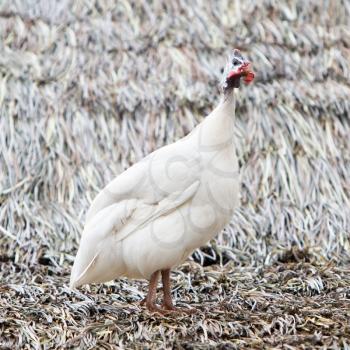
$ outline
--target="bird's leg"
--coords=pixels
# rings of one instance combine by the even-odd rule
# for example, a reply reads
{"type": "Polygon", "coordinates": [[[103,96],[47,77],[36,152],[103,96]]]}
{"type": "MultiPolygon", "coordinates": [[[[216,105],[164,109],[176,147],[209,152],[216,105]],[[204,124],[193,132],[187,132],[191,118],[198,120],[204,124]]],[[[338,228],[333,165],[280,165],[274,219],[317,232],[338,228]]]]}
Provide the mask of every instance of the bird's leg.
{"type": "Polygon", "coordinates": [[[162,275],[162,279],[164,298],[162,307],[166,310],[176,312],[182,312],[190,314],[194,313],[195,311],[194,309],[178,308],[173,305],[171,294],[170,272],[170,269],[166,269],[168,270],[163,270],[161,271],[162,275]]]}
{"type": "Polygon", "coordinates": [[[163,304],[163,308],[167,310],[174,310],[175,308],[172,301],[171,292],[170,273],[170,269],[166,269],[168,270],[163,270],[161,271],[162,275],[162,280],[164,297],[163,304]]]}
{"type": "Polygon", "coordinates": [[[146,298],[145,301],[146,306],[148,310],[154,312],[159,311],[159,309],[156,305],[155,303],[156,299],[157,283],[158,283],[160,271],[158,270],[152,274],[150,279],[149,290],[146,298]]]}

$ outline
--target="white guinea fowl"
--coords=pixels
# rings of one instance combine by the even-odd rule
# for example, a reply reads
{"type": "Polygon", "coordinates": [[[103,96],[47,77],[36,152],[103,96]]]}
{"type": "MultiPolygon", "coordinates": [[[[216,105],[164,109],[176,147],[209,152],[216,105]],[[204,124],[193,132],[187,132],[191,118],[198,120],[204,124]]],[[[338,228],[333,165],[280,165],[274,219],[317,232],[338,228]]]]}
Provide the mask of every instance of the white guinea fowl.
{"type": "Polygon", "coordinates": [[[193,250],[205,244],[223,229],[229,222],[235,208],[239,202],[239,185],[238,166],[233,139],[234,131],[235,101],[233,90],[239,87],[242,76],[247,83],[255,78],[248,63],[237,49],[229,55],[222,82],[223,96],[221,102],[190,134],[176,142],[156,150],[118,176],[101,191],[94,200],[87,214],[86,221],[80,244],[71,274],[70,287],[76,287],[89,283],[101,283],[123,276],[131,278],[144,278],[150,280],[150,288],[144,303],[150,311],[162,310],[155,304],[157,284],[161,273],[164,293],[163,310],[176,310],[171,298],[170,281],[170,270],[183,262],[193,250]]]}

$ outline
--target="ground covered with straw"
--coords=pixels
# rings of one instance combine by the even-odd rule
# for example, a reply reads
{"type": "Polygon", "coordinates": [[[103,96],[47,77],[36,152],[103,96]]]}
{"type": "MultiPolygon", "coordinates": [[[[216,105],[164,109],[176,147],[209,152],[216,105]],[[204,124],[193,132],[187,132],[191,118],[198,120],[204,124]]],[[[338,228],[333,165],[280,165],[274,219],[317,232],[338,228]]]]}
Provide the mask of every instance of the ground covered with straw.
{"type": "Polygon", "coordinates": [[[117,348],[200,348],[343,349],[350,349],[350,148],[349,144],[350,126],[350,5],[348,1],[191,1],[50,1],[5,1],[0,4],[0,349],[117,348]],[[185,135],[213,109],[220,97],[218,82],[228,48],[239,47],[251,60],[257,75],[254,84],[239,90],[235,137],[242,181],[241,204],[228,227],[217,238],[201,249],[173,273],[174,295],[177,304],[195,306],[199,311],[193,316],[162,316],[151,314],[139,305],[147,289],[147,282],[122,279],[103,285],[87,286],[75,291],[68,289],[69,273],[78,245],[86,211],[97,192],[120,172],[152,151],[185,135]]]}

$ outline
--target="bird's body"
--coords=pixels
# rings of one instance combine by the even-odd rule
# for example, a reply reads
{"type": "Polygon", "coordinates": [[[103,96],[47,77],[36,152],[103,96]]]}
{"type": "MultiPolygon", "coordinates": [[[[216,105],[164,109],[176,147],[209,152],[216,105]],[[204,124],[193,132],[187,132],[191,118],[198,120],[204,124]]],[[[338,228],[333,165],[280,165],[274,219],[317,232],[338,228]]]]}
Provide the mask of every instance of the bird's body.
{"type": "MultiPolygon", "coordinates": [[[[72,271],[70,284],[73,288],[83,284],[104,282],[120,277],[151,279],[149,306],[154,305],[154,293],[160,270],[163,275],[163,285],[169,283],[169,271],[183,262],[193,250],[205,244],[225,227],[230,220],[234,210],[239,202],[239,181],[238,166],[234,144],[234,131],[235,103],[233,88],[226,92],[217,108],[208,116],[187,136],[172,144],[162,147],[128,169],[106,186],[94,200],[87,214],[86,223],[72,271]]],[[[172,304],[168,301],[168,308],[173,308],[172,304]]],[[[236,84],[237,80],[231,79],[236,84]]],[[[168,298],[170,294],[168,287],[168,298]]]]}
{"type": "Polygon", "coordinates": [[[104,282],[122,276],[133,278],[149,278],[154,271],[177,266],[195,249],[203,245],[220,232],[229,221],[238,202],[239,188],[237,159],[233,142],[234,108],[234,95],[225,100],[186,137],[172,144],[159,149],[128,169],[108,185],[94,200],[87,215],[87,221],[82,237],[80,248],[73,267],[71,285],[76,286],[93,282],[104,282]]]}

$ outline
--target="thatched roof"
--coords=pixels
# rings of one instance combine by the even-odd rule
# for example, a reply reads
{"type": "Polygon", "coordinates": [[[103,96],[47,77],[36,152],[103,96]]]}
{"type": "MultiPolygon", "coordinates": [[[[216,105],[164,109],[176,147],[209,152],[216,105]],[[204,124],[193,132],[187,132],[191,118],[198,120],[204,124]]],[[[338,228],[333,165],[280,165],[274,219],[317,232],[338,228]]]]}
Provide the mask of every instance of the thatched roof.
{"type": "MultiPolygon", "coordinates": [[[[239,47],[252,61],[257,77],[253,85],[239,90],[237,112],[236,145],[240,160],[242,184],[242,205],[233,218],[230,226],[210,246],[195,253],[192,270],[201,270],[200,263],[213,266],[206,272],[215,271],[228,261],[233,261],[224,267],[231,287],[225,295],[239,289],[234,271],[240,266],[247,271],[253,266],[283,264],[284,257],[296,251],[310,257],[314,269],[331,260],[342,266],[350,261],[350,146],[350,101],[350,7],[348,1],[191,1],[115,2],[109,1],[5,1],[0,6],[0,131],[0,281],[0,290],[7,298],[8,311],[0,322],[0,329],[22,329],[16,341],[35,347],[43,333],[34,329],[46,316],[69,332],[57,341],[56,346],[77,335],[75,345],[99,342],[108,324],[88,308],[91,302],[111,300],[100,296],[120,291],[111,287],[93,287],[92,293],[69,294],[65,287],[89,204],[98,191],[121,171],[153,150],[185,135],[212,110],[219,100],[218,80],[227,49],[239,47]],[[32,302],[42,303],[31,322],[32,302]],[[99,322],[101,329],[91,333],[88,328],[99,322]],[[65,317],[58,322],[54,315],[62,311],[65,317]],[[74,312],[84,305],[89,311],[74,312]],[[57,302],[48,307],[54,294],[57,302]]],[[[261,345],[252,343],[255,322],[246,322],[246,330],[232,312],[230,324],[223,319],[208,333],[205,322],[200,335],[190,324],[191,336],[182,328],[184,343],[220,343],[220,331],[228,332],[224,342],[252,347],[261,345]],[[247,338],[246,343],[230,342],[241,337],[247,338]]],[[[121,343],[155,341],[158,347],[175,345],[174,334],[153,323],[152,318],[138,319],[136,315],[132,322],[141,322],[141,326],[118,338],[121,343]],[[160,335],[148,333],[153,325],[160,335]]],[[[298,343],[300,327],[290,328],[281,310],[279,326],[259,335],[262,343],[279,333],[274,347],[285,341],[292,346],[299,346],[283,336],[292,333],[298,343]]],[[[320,338],[318,345],[339,344],[349,332],[341,328],[340,317],[339,332],[320,338]]],[[[141,283],[124,280],[116,285],[134,294],[127,300],[137,301],[140,297],[133,288],[141,283]]],[[[315,272],[300,278],[305,281],[314,276],[318,286],[326,286],[328,275],[315,272]]],[[[114,323],[108,334],[118,334],[128,321],[114,323]]],[[[108,315],[126,304],[110,304],[106,310],[108,315]]],[[[251,289],[251,283],[265,284],[259,276],[244,282],[251,289]]],[[[202,297],[215,302],[194,287],[198,304],[202,297]]],[[[296,288],[295,293],[303,299],[308,288],[296,288]]],[[[349,292],[350,282],[344,277],[342,288],[349,292]]],[[[268,299],[269,287],[261,286],[264,297],[268,299]]],[[[124,316],[112,315],[113,321],[128,316],[129,309],[124,316]]],[[[301,258],[292,269],[299,273],[301,258]]],[[[197,286],[205,277],[198,274],[197,286]]],[[[306,331],[312,337],[313,327],[306,331]]],[[[50,339],[47,344],[55,344],[55,339],[50,339]]]]}

